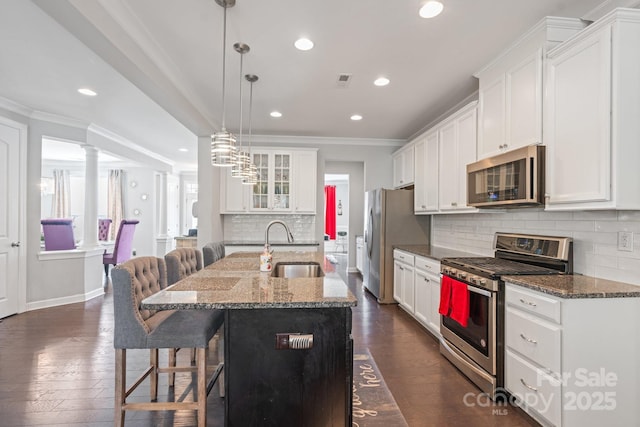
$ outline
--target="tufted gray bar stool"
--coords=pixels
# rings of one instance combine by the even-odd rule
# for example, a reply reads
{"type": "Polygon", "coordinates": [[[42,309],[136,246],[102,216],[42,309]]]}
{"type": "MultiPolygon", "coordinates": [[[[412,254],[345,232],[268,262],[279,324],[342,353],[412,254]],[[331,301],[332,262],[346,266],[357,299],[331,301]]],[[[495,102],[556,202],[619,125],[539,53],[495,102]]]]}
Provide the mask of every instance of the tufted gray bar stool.
{"type": "Polygon", "coordinates": [[[219,364],[207,383],[206,365],[209,343],[216,332],[222,325],[224,320],[223,312],[218,310],[166,310],[158,311],[141,309],[141,300],[167,287],[167,272],[165,262],[162,258],[150,257],[140,257],[132,259],[117,266],[111,271],[114,296],[114,345],[116,353],[115,368],[115,426],[124,426],[125,411],[130,410],[156,411],[161,410],[197,410],[198,427],[206,426],[206,397],[221,373],[224,364],[219,364]],[[194,402],[175,401],[171,402],[157,402],[158,373],[195,372],[197,377],[196,384],[197,396],[194,402]],[[159,348],[196,348],[197,356],[196,366],[160,368],[158,361],[158,352],[159,348]],[[150,349],[150,365],[129,388],[126,382],[126,349],[150,349]],[[151,387],[150,393],[151,401],[128,403],[126,398],[149,376],[151,387]]]}

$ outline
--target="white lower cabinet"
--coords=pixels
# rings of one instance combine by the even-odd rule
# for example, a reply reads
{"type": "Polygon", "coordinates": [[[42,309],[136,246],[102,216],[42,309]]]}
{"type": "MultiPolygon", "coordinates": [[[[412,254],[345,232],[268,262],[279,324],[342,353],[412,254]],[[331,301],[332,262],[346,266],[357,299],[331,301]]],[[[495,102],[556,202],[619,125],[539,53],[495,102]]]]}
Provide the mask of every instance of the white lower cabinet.
{"type": "Polygon", "coordinates": [[[548,374],[511,350],[507,349],[505,357],[505,369],[511,374],[505,378],[505,387],[520,400],[519,404],[527,407],[530,413],[535,410],[539,416],[533,416],[540,421],[546,421],[552,425],[558,426],[561,425],[561,381],[554,376],[548,374]]]}
{"type": "Polygon", "coordinates": [[[432,333],[436,336],[440,336],[440,316],[438,312],[440,296],[440,282],[439,273],[440,265],[439,261],[415,255],[395,249],[394,254],[394,296],[402,308],[410,314],[432,333]]]}
{"type": "Polygon", "coordinates": [[[640,378],[637,361],[640,357],[640,340],[637,335],[640,322],[640,298],[560,298],[506,282],[505,336],[505,389],[515,397],[516,403],[543,425],[570,427],[623,426],[640,425],[640,378]]]}
{"type": "Polygon", "coordinates": [[[416,256],[414,278],[416,293],[416,310],[415,317],[436,336],[440,336],[440,315],[438,311],[440,298],[440,279],[439,275],[440,269],[440,264],[437,260],[416,256]],[[421,309],[417,310],[420,305],[421,309]]]}
{"type": "Polygon", "coordinates": [[[414,272],[414,255],[400,250],[394,250],[394,299],[406,310],[413,315],[415,309],[414,272]]]}

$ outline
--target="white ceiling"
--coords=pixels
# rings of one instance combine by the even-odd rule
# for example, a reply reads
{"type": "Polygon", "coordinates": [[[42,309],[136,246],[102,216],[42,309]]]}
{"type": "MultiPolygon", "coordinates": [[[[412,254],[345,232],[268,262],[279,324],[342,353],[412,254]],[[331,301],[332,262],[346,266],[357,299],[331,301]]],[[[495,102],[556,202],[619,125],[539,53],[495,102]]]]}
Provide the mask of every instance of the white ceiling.
{"type": "MultiPolygon", "coordinates": [[[[227,128],[237,133],[239,110],[239,55],[231,47],[236,40],[249,44],[252,50],[244,56],[244,73],[258,74],[260,80],[254,85],[253,133],[257,135],[278,135],[405,140],[421,130],[436,118],[475,92],[478,82],[471,76],[544,16],[583,17],[603,0],[444,0],[445,11],[430,21],[418,17],[419,0],[277,0],[240,0],[227,12],[227,128]],[[293,42],[302,35],[315,41],[315,48],[304,53],[293,48],[293,42]],[[339,73],[353,74],[347,88],[336,85],[339,73]],[[387,87],[375,87],[371,82],[382,74],[392,81],[387,87]],[[275,120],[268,115],[271,110],[281,110],[283,117],[275,120]],[[348,119],[356,112],[365,118],[357,123],[348,119]]],[[[222,113],[221,90],[222,71],[221,58],[223,8],[211,0],[0,0],[0,96],[35,110],[78,119],[109,130],[178,164],[195,165],[196,135],[205,136],[220,128],[222,113]],[[89,99],[75,93],[80,86],[89,86],[100,94],[89,99]],[[179,152],[177,148],[189,148],[189,153],[179,152]]],[[[244,106],[248,108],[248,83],[244,88],[244,106]]]]}

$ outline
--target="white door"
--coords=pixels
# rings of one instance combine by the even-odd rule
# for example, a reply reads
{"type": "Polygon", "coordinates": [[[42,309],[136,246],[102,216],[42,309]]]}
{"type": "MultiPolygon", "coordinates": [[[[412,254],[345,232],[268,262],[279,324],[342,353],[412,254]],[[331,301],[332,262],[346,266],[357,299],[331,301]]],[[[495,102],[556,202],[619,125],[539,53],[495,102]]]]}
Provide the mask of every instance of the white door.
{"type": "Polygon", "coordinates": [[[0,319],[18,312],[19,266],[20,244],[19,240],[20,234],[19,214],[20,210],[20,196],[19,192],[20,182],[20,150],[21,128],[13,126],[0,120],[0,319]]]}

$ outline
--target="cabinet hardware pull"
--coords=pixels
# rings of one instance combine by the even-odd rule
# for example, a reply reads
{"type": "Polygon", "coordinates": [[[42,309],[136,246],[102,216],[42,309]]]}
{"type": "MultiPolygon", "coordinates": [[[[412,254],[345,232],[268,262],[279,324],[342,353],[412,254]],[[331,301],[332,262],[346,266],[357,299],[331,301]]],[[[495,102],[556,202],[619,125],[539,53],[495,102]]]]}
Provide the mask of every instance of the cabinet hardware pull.
{"type": "Polygon", "coordinates": [[[534,307],[538,306],[537,305],[536,303],[530,302],[525,300],[521,298],[520,297],[520,302],[527,305],[534,307]]]}
{"type": "Polygon", "coordinates": [[[453,202],[452,201],[451,206],[455,206],[453,207],[457,206],[457,202],[453,202]]]}
{"type": "Polygon", "coordinates": [[[520,381],[524,386],[533,391],[537,393],[538,391],[538,389],[529,385],[521,378],[520,381]]]}
{"type": "Polygon", "coordinates": [[[533,344],[537,344],[537,341],[533,339],[527,337],[523,334],[521,332],[520,336],[522,339],[528,342],[533,344]]]}
{"type": "Polygon", "coordinates": [[[20,246],[20,242],[19,241],[17,242],[13,242],[11,243],[11,247],[18,247],[20,246]]]}

